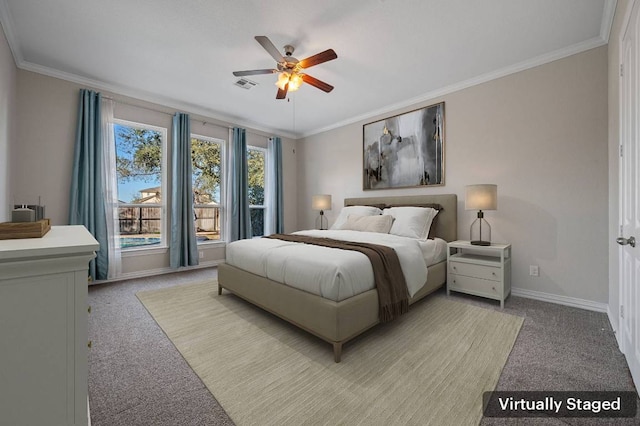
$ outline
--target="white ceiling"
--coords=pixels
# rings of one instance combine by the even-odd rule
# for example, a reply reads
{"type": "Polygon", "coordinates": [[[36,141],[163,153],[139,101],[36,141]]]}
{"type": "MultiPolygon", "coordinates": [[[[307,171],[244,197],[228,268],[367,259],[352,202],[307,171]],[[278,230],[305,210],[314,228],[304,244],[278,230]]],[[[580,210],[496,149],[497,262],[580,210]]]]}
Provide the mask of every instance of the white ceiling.
{"type": "Polygon", "coordinates": [[[607,43],[616,0],[299,0],[295,1],[273,0],[0,0],[0,19],[18,67],[215,118],[287,136],[300,137],[363,119],[420,101],[607,43]],[[249,91],[235,86],[232,71],[274,67],[275,61],[254,39],[255,35],[267,35],[278,48],[290,43],[297,48],[294,54],[299,60],[333,47],[339,58],[309,69],[307,73],[336,87],[329,95],[305,84],[287,100],[276,100],[275,74],[248,77],[259,85],[249,91]]]}

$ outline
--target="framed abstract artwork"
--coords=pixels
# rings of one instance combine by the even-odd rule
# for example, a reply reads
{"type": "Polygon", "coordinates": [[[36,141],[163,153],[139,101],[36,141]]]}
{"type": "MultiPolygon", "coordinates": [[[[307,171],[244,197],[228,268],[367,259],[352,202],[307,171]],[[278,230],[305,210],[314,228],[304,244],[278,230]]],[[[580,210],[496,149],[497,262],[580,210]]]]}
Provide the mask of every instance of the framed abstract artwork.
{"type": "Polygon", "coordinates": [[[363,125],[363,190],[369,190],[444,185],[444,102],[363,125]]]}

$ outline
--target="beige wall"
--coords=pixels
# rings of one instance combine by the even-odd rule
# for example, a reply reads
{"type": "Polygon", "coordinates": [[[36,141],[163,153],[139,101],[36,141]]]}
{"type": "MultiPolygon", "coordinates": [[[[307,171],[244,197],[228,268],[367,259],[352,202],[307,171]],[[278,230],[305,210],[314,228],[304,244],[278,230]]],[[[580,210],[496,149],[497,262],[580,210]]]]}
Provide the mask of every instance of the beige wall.
{"type": "MultiPolygon", "coordinates": [[[[68,205],[77,116],[80,85],[62,80],[19,69],[17,75],[18,106],[17,111],[17,142],[11,154],[12,174],[12,192],[18,200],[33,202],[40,196],[54,225],[68,224],[68,205]]],[[[167,128],[170,140],[172,116],[174,109],[102,91],[106,95],[116,99],[115,118],[139,122],[167,128]]],[[[285,230],[291,232],[297,228],[297,197],[296,178],[297,174],[296,141],[283,137],[283,176],[284,180],[285,230]]],[[[142,275],[149,271],[157,272],[168,268],[168,250],[152,250],[141,253],[123,255],[123,273],[130,276],[142,275]]],[[[229,140],[229,124],[198,115],[192,115],[192,131],[198,134],[229,140]]],[[[224,259],[224,246],[204,245],[199,248],[204,253],[200,263],[211,264],[224,259]]],[[[269,135],[247,128],[247,140],[250,145],[265,146],[269,135]]]]}
{"type": "Polygon", "coordinates": [[[618,0],[615,13],[614,20],[610,34],[608,48],[608,131],[609,151],[609,236],[608,240],[609,260],[609,316],[614,330],[618,331],[619,307],[619,274],[618,270],[619,258],[619,247],[614,241],[619,235],[619,148],[620,142],[619,138],[620,116],[619,112],[620,92],[619,82],[620,50],[620,40],[623,34],[623,22],[627,16],[632,4],[632,0],[618,0]]]}
{"type": "Polygon", "coordinates": [[[12,191],[17,201],[35,203],[39,196],[46,207],[46,216],[51,219],[53,225],[63,225],[68,223],[68,214],[69,194],[79,95],[77,85],[19,69],[18,80],[17,141],[12,152],[12,191]]]}
{"type": "Polygon", "coordinates": [[[497,211],[486,212],[485,218],[492,224],[493,240],[510,242],[513,246],[512,283],[518,289],[603,303],[608,301],[608,264],[607,244],[608,222],[607,103],[607,47],[605,46],[482,84],[386,115],[392,115],[441,101],[445,101],[445,186],[419,189],[405,189],[363,192],[362,187],[362,124],[385,117],[373,117],[369,120],[305,138],[298,143],[298,224],[300,228],[314,227],[314,213],[311,209],[311,196],[325,192],[333,195],[333,209],[327,213],[330,223],[336,218],[345,197],[357,196],[456,193],[459,200],[459,238],[468,240],[469,226],[475,213],[464,211],[464,185],[493,182],[498,185],[499,203],[497,211]],[[529,277],[529,265],[539,265],[540,277],[529,277]]]}
{"type": "Polygon", "coordinates": [[[17,69],[3,30],[0,25],[0,222],[5,222],[10,220],[10,212],[13,199],[11,194],[10,171],[12,167],[10,160],[10,155],[11,147],[15,145],[16,99],[16,95],[17,69]]]}

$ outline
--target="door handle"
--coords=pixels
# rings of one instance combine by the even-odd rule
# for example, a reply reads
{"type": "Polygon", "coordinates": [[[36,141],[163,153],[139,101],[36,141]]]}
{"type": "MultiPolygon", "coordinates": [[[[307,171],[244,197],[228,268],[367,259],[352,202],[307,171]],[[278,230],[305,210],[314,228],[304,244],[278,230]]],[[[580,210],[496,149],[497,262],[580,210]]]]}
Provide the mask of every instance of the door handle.
{"type": "Polygon", "coordinates": [[[617,238],[616,241],[619,245],[631,245],[629,246],[634,247],[636,246],[636,242],[635,237],[632,236],[628,238],[621,237],[617,238]]]}

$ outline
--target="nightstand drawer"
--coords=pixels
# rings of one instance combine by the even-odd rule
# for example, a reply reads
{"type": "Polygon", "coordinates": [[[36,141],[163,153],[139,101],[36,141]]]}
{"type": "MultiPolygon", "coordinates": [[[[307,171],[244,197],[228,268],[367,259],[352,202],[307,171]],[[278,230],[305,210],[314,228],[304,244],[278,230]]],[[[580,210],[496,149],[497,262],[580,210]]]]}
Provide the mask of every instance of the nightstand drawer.
{"type": "Polygon", "coordinates": [[[500,283],[493,281],[453,274],[448,277],[448,285],[451,290],[457,291],[461,291],[473,294],[491,297],[500,297],[502,292],[500,283]]]}
{"type": "Polygon", "coordinates": [[[483,265],[474,264],[463,262],[449,261],[449,273],[459,275],[495,281],[501,281],[501,275],[502,273],[501,268],[483,265]]]}

